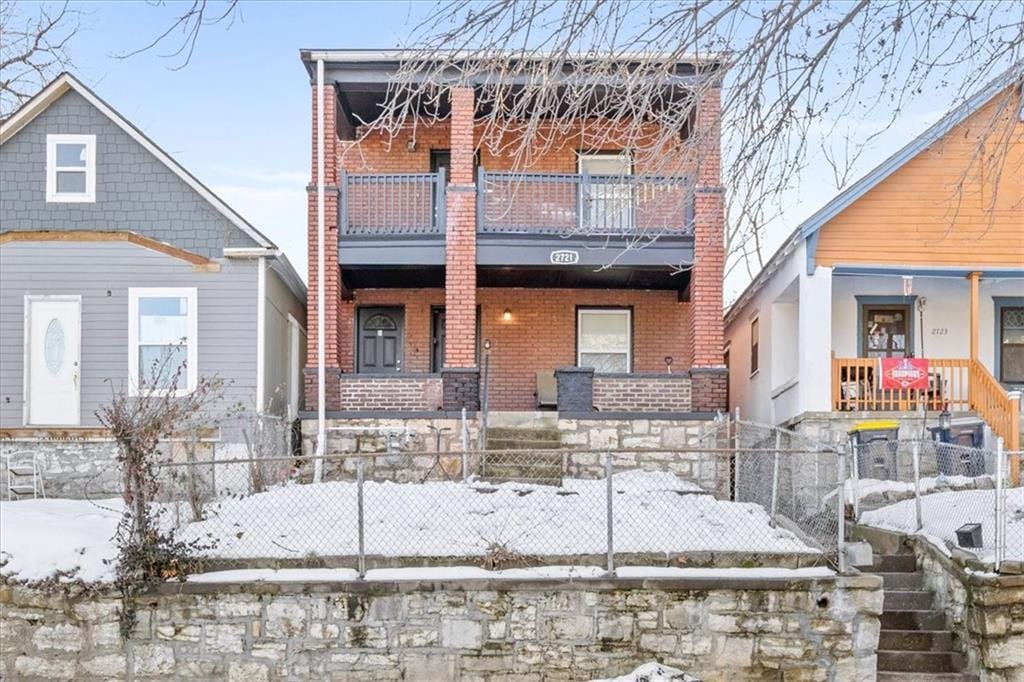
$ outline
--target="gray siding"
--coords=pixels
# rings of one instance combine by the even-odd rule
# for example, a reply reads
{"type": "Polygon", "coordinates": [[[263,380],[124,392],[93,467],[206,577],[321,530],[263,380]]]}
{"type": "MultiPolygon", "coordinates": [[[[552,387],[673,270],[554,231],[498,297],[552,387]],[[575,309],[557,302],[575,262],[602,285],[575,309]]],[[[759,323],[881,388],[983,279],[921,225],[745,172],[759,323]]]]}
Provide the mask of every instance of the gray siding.
{"type": "Polygon", "coordinates": [[[254,407],[256,374],[257,306],[257,261],[222,261],[220,273],[195,272],[190,264],[136,245],[124,243],[13,242],[0,246],[0,426],[13,427],[23,425],[24,298],[25,294],[81,294],[82,302],[81,416],[83,426],[96,425],[95,411],[111,397],[111,386],[124,387],[128,377],[128,287],[196,287],[198,307],[198,368],[200,376],[217,375],[229,382],[224,399],[230,402],[240,401],[249,411],[254,407]]]}
{"type": "Polygon", "coordinates": [[[220,256],[223,248],[257,246],[253,239],[229,221],[194,190],[79,94],[70,90],[0,147],[0,230],[78,230],[133,231],[208,257],[220,256]],[[96,203],[47,203],[45,190],[46,172],[46,134],[96,134],[96,203]]]}
{"type": "Polygon", "coordinates": [[[300,338],[299,359],[299,376],[290,376],[289,357],[289,346],[290,326],[287,318],[289,314],[296,319],[301,327],[305,330],[306,318],[304,303],[287,287],[278,273],[268,267],[266,277],[264,373],[265,389],[265,409],[274,414],[285,415],[291,383],[299,383],[300,409],[303,391],[303,382],[302,369],[305,365],[306,349],[306,339],[304,333],[300,338]]]}

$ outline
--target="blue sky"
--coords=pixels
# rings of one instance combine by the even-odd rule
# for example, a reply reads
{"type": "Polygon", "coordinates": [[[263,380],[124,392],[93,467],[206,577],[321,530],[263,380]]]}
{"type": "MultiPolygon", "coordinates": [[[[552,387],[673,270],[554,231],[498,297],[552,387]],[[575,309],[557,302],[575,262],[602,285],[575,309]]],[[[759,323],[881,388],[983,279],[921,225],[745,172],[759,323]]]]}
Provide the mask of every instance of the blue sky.
{"type": "MultiPolygon", "coordinates": [[[[173,2],[163,6],[139,2],[80,2],[83,29],[73,43],[74,73],[284,249],[302,276],[306,274],[306,184],[309,180],[310,134],[310,90],[306,73],[298,57],[299,48],[389,48],[408,42],[412,29],[433,7],[432,2],[401,2],[251,2],[243,5],[241,15],[230,28],[226,23],[205,27],[190,63],[183,70],[172,70],[181,60],[160,58],[161,48],[123,60],[111,56],[143,46],[172,23],[182,6],[173,2]]],[[[766,243],[768,256],[794,226],[834,196],[836,187],[822,161],[812,161],[798,185],[782,199],[785,219],[773,226],[766,243]]],[[[947,104],[922,97],[860,157],[854,179],[918,134],[943,113],[947,104]]],[[[728,279],[726,299],[732,299],[746,285],[747,274],[740,268],[728,279]]]]}

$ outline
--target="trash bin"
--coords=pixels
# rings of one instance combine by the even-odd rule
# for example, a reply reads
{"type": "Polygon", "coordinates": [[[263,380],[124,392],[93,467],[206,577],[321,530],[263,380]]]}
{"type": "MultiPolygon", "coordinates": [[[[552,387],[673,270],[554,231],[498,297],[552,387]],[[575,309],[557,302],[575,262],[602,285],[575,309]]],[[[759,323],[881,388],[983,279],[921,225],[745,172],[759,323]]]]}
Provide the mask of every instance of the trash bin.
{"type": "Polygon", "coordinates": [[[935,444],[936,460],[939,473],[945,476],[956,476],[977,477],[985,474],[985,452],[981,449],[982,439],[982,428],[973,424],[954,426],[950,431],[950,442],[942,442],[941,430],[937,427],[929,427],[935,444]]]}
{"type": "Polygon", "coordinates": [[[851,439],[855,452],[858,477],[862,479],[891,480],[898,480],[898,437],[899,423],[894,420],[872,420],[855,423],[848,433],[851,439]]]}

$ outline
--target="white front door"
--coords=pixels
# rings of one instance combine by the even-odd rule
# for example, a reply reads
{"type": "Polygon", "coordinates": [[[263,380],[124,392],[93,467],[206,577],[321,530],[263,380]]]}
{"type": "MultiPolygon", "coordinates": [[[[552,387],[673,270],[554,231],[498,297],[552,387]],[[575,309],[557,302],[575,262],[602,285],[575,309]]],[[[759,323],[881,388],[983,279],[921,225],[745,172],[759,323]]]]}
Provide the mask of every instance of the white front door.
{"type": "Polygon", "coordinates": [[[78,425],[80,421],[80,318],[81,300],[79,296],[31,296],[26,298],[26,364],[27,406],[26,423],[30,425],[78,425]]]}

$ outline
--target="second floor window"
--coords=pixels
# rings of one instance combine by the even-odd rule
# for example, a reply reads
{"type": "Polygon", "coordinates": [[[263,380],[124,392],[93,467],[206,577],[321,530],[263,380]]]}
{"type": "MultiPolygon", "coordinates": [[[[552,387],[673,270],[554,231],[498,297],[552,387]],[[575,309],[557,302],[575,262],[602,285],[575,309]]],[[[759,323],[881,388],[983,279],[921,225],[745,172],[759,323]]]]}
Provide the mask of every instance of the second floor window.
{"type": "Polygon", "coordinates": [[[46,194],[46,202],[94,202],[96,181],[96,135],[86,135],[54,134],[47,135],[46,194]]]}

